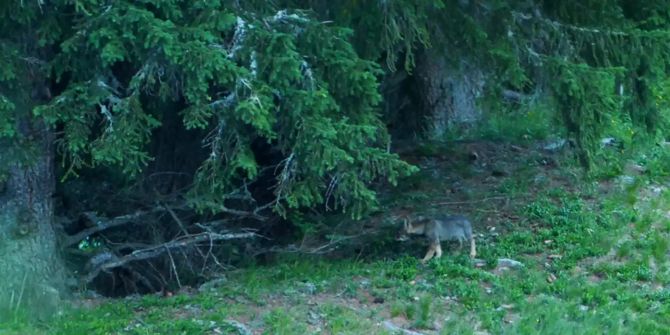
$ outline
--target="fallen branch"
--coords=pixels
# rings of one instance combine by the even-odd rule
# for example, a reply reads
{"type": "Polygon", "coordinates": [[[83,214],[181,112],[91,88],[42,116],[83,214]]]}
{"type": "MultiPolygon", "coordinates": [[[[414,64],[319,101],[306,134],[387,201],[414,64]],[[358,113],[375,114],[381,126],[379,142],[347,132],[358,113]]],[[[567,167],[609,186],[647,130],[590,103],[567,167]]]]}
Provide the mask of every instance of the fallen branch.
{"type": "Polygon", "coordinates": [[[489,197],[477,200],[466,201],[462,201],[444,202],[434,203],[437,205],[452,205],[467,204],[471,204],[485,202],[493,200],[505,200],[509,198],[510,197],[504,196],[497,196],[495,197],[489,197]]]}
{"type": "Polygon", "coordinates": [[[272,247],[268,249],[261,249],[252,255],[257,256],[261,254],[268,253],[292,253],[305,254],[320,255],[327,254],[333,251],[338,248],[340,244],[348,240],[359,238],[368,234],[370,234],[366,232],[363,233],[349,236],[344,236],[334,239],[323,245],[311,248],[307,248],[303,246],[290,245],[286,247],[272,247]]]}
{"type": "Polygon", "coordinates": [[[528,96],[522,93],[511,90],[506,89],[502,91],[502,95],[505,99],[517,102],[519,102],[523,100],[528,98],[528,96]]]}
{"type": "Polygon", "coordinates": [[[190,246],[201,242],[250,238],[257,236],[255,232],[233,233],[220,234],[208,232],[198,234],[183,236],[171,241],[152,247],[144,249],[136,250],[129,254],[119,257],[111,257],[106,261],[101,263],[89,272],[89,273],[84,279],[87,284],[99,275],[100,272],[123,266],[131,262],[153,258],[158,256],[173,249],[182,248],[190,246]]]}
{"type": "Polygon", "coordinates": [[[215,209],[222,213],[234,215],[243,218],[250,218],[254,219],[258,221],[267,221],[268,217],[258,214],[258,212],[268,207],[265,206],[260,207],[252,211],[247,211],[232,209],[222,205],[209,201],[202,203],[205,205],[215,209]]]}

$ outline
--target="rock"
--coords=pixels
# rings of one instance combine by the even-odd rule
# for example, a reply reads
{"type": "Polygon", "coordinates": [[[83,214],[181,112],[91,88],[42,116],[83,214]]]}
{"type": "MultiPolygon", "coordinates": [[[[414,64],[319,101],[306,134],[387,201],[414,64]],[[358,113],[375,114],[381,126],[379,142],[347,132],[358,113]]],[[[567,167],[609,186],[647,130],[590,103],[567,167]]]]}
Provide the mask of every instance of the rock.
{"type": "Polygon", "coordinates": [[[236,329],[237,333],[241,335],[252,335],[252,332],[243,324],[237,321],[233,320],[225,320],[224,323],[236,329]]]}
{"type": "Polygon", "coordinates": [[[622,175],[618,177],[618,179],[619,183],[623,185],[631,185],[635,183],[635,178],[631,176],[627,175],[622,175]]]}
{"type": "Polygon", "coordinates": [[[541,165],[551,167],[555,167],[559,166],[559,164],[557,160],[552,157],[542,157],[538,159],[538,163],[541,165]]]}
{"type": "Polygon", "coordinates": [[[212,290],[222,286],[227,282],[227,278],[223,277],[220,277],[206,282],[199,286],[198,291],[203,292],[212,291],[212,290]]]}
{"type": "Polygon", "coordinates": [[[624,168],[624,172],[627,174],[632,175],[636,174],[640,175],[645,173],[646,172],[646,168],[636,163],[632,162],[629,162],[625,164],[624,168]]]}
{"type": "Polygon", "coordinates": [[[500,258],[497,263],[497,267],[500,268],[509,268],[516,269],[524,267],[524,264],[518,261],[511,259],[504,258],[500,258]]]}
{"type": "Polygon", "coordinates": [[[317,290],[316,285],[310,282],[305,282],[303,283],[302,284],[302,290],[303,292],[311,295],[315,294],[317,290]]]}
{"type": "Polygon", "coordinates": [[[395,325],[390,321],[387,320],[382,323],[385,328],[394,334],[413,335],[423,335],[423,333],[421,333],[405,329],[395,325]]]}
{"type": "Polygon", "coordinates": [[[650,191],[655,195],[659,195],[666,189],[663,187],[655,186],[651,186],[653,187],[650,187],[650,191]]]}
{"type": "Polygon", "coordinates": [[[567,140],[563,139],[559,139],[548,143],[541,148],[544,150],[550,152],[556,152],[562,149],[562,148],[566,146],[567,140]]]}
{"type": "Polygon", "coordinates": [[[312,325],[315,325],[319,323],[322,319],[321,315],[314,312],[315,311],[310,310],[308,313],[308,323],[312,325]]]}
{"type": "Polygon", "coordinates": [[[614,146],[612,145],[616,144],[616,140],[612,137],[609,137],[601,139],[600,143],[602,147],[610,146],[614,146]]]}

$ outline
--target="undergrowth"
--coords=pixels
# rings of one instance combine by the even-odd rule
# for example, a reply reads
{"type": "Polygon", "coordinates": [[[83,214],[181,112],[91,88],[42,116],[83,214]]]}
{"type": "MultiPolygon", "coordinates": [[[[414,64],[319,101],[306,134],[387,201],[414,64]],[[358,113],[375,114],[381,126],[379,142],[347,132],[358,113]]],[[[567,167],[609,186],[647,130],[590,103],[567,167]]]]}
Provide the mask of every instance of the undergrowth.
{"type": "MultiPolygon", "coordinates": [[[[51,323],[28,327],[18,317],[15,323],[2,325],[5,334],[243,334],[237,323],[262,334],[392,334],[385,322],[431,334],[472,334],[476,332],[499,334],[665,334],[670,332],[670,267],[668,262],[670,222],[666,215],[670,209],[670,192],[657,184],[670,174],[669,155],[659,147],[653,147],[630,158],[647,169],[628,184],[604,176],[616,173],[606,163],[599,172],[586,177],[575,178],[569,163],[551,174],[541,166],[516,170],[493,187],[470,190],[463,203],[476,199],[504,195],[515,200],[508,204],[491,200],[459,208],[470,211],[478,234],[478,262],[472,262],[466,254],[445,243],[445,256],[424,266],[418,261],[426,247],[419,242],[402,248],[389,240],[373,242],[370,257],[331,260],[313,256],[283,256],[275,265],[250,267],[229,272],[225,283],[221,287],[205,292],[184,291],[172,297],[150,296],[117,300],[101,300],[93,307],[72,308],[51,323]],[[517,268],[498,267],[497,262],[505,257],[524,264],[517,268]],[[391,255],[375,251],[393,245],[400,251],[391,255]],[[492,213],[498,215],[495,224],[485,220],[492,213]]],[[[433,206],[441,200],[436,183],[445,183],[437,166],[434,171],[424,170],[402,197],[386,197],[387,206],[411,206],[417,210],[433,206]]],[[[465,181],[480,178],[474,174],[462,177],[465,181]]]]}

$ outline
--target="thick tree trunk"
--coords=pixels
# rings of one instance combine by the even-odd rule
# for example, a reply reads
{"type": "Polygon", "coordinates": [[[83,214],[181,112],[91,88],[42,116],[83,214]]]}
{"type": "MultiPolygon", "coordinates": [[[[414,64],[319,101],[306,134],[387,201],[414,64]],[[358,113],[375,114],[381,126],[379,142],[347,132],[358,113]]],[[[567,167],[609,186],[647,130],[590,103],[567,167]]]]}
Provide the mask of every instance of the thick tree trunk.
{"type": "Polygon", "coordinates": [[[419,54],[415,76],[416,83],[419,94],[419,103],[423,115],[427,115],[429,120],[428,134],[434,138],[442,138],[450,126],[472,123],[480,119],[482,114],[480,109],[477,105],[477,100],[480,96],[484,87],[484,75],[481,70],[462,61],[457,64],[450,64],[444,54],[435,49],[429,49],[419,54]]]}
{"type": "MultiPolygon", "coordinates": [[[[28,316],[43,319],[52,315],[59,310],[61,295],[64,291],[64,269],[60,261],[53,221],[53,212],[52,195],[54,187],[52,140],[50,132],[41,126],[34,127],[23,125],[22,136],[29,132],[34,140],[34,153],[30,156],[31,164],[22,164],[11,162],[7,177],[2,183],[4,187],[0,188],[0,318],[13,316],[24,311],[28,316]]],[[[0,147],[0,159],[7,159],[3,152],[0,147]]]]}

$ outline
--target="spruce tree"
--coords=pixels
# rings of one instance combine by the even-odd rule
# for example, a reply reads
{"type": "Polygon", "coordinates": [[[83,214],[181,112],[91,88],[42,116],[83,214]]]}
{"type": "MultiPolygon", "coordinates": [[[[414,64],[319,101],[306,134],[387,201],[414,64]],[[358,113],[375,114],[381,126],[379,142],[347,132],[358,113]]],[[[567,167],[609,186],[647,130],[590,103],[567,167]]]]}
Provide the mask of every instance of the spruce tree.
{"type": "MultiPolygon", "coordinates": [[[[6,205],[1,206],[0,245],[3,257],[0,263],[0,277],[5,285],[0,299],[3,309],[39,304],[40,296],[20,302],[9,298],[21,296],[24,291],[52,293],[54,301],[62,289],[62,267],[58,264],[51,199],[53,184],[53,153],[55,149],[66,178],[74,177],[82,170],[98,166],[111,166],[130,176],[138,175],[151,159],[146,146],[167,113],[178,113],[186,130],[204,130],[208,155],[200,164],[188,198],[196,210],[237,215],[240,195],[264,170],[276,171],[273,201],[258,209],[284,215],[289,211],[323,204],[358,217],[373,208],[377,197],[369,184],[382,177],[392,183],[415,169],[389,151],[389,138],[379,114],[378,78],[381,73],[378,63],[360,58],[350,43],[351,30],[319,21],[309,11],[276,8],[233,1],[184,2],[180,1],[65,1],[5,2],[0,6],[3,58],[0,130],[6,205]],[[279,151],[282,157],[276,166],[261,166],[251,145],[262,141],[279,151]],[[167,103],[181,108],[156,108],[167,103]]],[[[256,202],[247,193],[245,201],[256,202]]]]}

